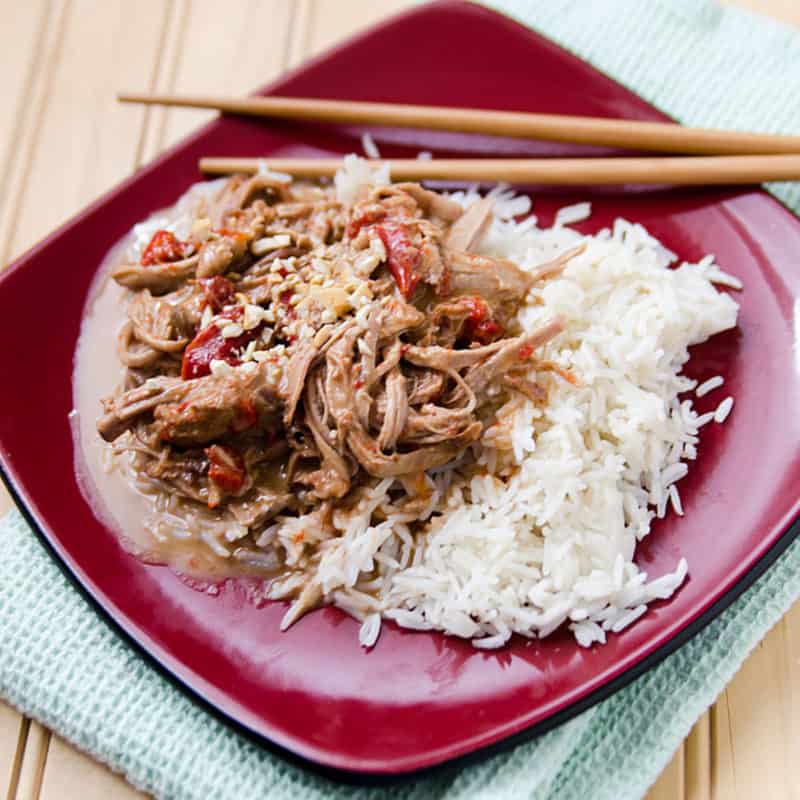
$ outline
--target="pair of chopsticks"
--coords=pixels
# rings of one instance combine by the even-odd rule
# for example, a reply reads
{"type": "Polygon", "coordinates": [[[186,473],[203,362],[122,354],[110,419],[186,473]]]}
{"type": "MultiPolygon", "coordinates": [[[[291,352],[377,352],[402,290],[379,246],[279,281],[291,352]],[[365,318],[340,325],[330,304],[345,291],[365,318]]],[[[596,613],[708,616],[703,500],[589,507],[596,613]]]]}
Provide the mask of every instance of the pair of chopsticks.
{"type": "MultiPolygon", "coordinates": [[[[689,154],[683,157],[634,157],[510,159],[389,159],[393,180],[504,181],[519,183],[576,185],[601,184],[670,184],[674,185],[751,184],[769,181],[800,180],[800,136],[778,135],[685,127],[675,124],[561,115],[301,98],[269,97],[230,98],[209,96],[119,94],[120,102],[212,109],[231,114],[334,123],[421,128],[614,147],[655,152],[689,154]]],[[[333,175],[341,165],[341,159],[268,158],[269,168],[303,178],[333,175]]],[[[234,158],[202,158],[199,169],[208,174],[256,173],[262,159],[234,158]]]]}

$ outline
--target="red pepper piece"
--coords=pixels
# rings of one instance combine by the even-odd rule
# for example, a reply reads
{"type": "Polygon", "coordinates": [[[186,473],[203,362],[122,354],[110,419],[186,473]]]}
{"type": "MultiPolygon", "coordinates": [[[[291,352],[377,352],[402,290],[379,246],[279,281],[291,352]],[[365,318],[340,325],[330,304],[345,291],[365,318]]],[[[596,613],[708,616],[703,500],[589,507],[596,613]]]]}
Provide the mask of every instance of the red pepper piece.
{"type": "MultiPolygon", "coordinates": [[[[200,331],[184,350],[181,369],[181,378],[186,379],[200,378],[209,374],[212,360],[222,360],[234,367],[241,363],[238,353],[260,335],[263,324],[249,331],[244,331],[240,336],[224,338],[216,321],[200,331]]],[[[243,316],[242,306],[237,306],[220,315],[221,318],[235,322],[243,316]]]]}
{"type": "Polygon", "coordinates": [[[469,309],[470,313],[465,325],[465,332],[470,341],[477,341],[482,344],[488,344],[500,337],[503,333],[503,327],[490,316],[489,308],[484,300],[478,296],[462,297],[461,302],[469,309]]]}
{"type": "Polygon", "coordinates": [[[478,324],[475,329],[473,335],[473,339],[483,344],[489,344],[501,337],[503,333],[503,329],[501,325],[493,319],[489,319],[478,324]]]}
{"type": "Polygon", "coordinates": [[[141,259],[141,265],[148,266],[172,262],[181,260],[186,257],[189,245],[178,240],[171,232],[162,229],[157,231],[153,236],[143,252],[141,259]]]}
{"type": "Polygon", "coordinates": [[[374,208],[367,210],[360,214],[349,222],[346,231],[347,238],[352,239],[356,237],[363,227],[368,227],[376,222],[385,218],[386,214],[385,210],[374,208]]]}
{"type": "Polygon", "coordinates": [[[406,299],[410,298],[419,282],[421,277],[416,271],[419,265],[420,255],[419,249],[412,244],[407,232],[406,226],[392,222],[388,222],[374,226],[386,250],[387,256],[387,264],[401,292],[406,299]]]}
{"type": "Polygon", "coordinates": [[[207,306],[211,308],[214,313],[218,313],[227,305],[231,304],[235,296],[235,288],[232,282],[220,274],[211,278],[201,279],[200,282],[203,292],[203,307],[207,306]]]}
{"type": "Polygon", "coordinates": [[[232,494],[239,492],[244,484],[246,476],[246,471],[243,459],[236,451],[229,447],[215,444],[205,449],[205,453],[209,461],[208,478],[225,491],[232,494]]]}

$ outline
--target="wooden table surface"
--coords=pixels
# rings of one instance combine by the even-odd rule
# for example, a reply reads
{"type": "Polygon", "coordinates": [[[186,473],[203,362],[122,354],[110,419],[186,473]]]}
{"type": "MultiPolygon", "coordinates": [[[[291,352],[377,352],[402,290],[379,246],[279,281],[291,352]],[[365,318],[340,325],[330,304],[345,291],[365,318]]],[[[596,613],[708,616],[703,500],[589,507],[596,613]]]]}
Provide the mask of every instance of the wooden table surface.
{"type": "MultiPolygon", "coordinates": [[[[114,102],[115,91],[124,88],[192,92],[242,93],[269,80],[345,36],[413,3],[408,0],[238,0],[224,4],[224,27],[219,0],[24,0],[0,0],[0,95],[3,99],[0,131],[0,263],[4,265],[90,201],[213,115],[205,112],[121,107],[114,102]],[[253,46],[253,30],[261,31],[265,45],[253,46]]],[[[800,606],[795,606],[754,652],[711,710],[701,718],[647,797],[651,800],[781,800],[800,797],[800,606]]],[[[120,778],[38,724],[0,702],[0,796],[12,800],[88,800],[144,798],[120,778]]],[[[729,0],[799,25],[799,0],[729,0]]],[[[12,504],[0,488],[0,514],[12,504]]]]}

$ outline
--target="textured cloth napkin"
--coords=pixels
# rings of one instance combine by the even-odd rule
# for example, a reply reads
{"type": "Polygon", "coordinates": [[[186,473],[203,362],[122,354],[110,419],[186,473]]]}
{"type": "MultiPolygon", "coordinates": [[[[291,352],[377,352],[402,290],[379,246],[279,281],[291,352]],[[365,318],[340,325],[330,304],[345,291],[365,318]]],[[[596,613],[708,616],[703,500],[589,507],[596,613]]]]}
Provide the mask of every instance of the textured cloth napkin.
{"type": "MultiPolygon", "coordinates": [[[[0,523],[0,696],[123,774],[135,785],[162,798],[302,798],[401,797],[413,800],[494,798],[623,800],[643,796],[701,713],[711,704],[751,650],[800,595],[800,540],[796,541],[757,583],[698,635],[655,668],[607,700],[546,735],[459,772],[391,789],[356,789],[333,784],[281,760],[208,715],[150,667],[108,628],[63,576],[15,510],[0,523]]],[[[556,40],[686,124],[800,133],[800,118],[794,111],[800,85],[800,33],[752,15],[699,0],[608,0],[592,4],[579,0],[494,0],[492,5],[556,40]]],[[[800,212],[800,185],[770,187],[787,205],[800,212]]]]}

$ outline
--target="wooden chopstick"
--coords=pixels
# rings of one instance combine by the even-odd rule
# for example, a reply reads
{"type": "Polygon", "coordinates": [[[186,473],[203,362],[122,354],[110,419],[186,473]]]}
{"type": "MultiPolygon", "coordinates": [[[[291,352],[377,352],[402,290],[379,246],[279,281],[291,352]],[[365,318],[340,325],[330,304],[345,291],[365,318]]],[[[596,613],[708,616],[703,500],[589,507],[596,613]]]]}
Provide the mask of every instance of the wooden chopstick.
{"type": "MultiPolygon", "coordinates": [[[[369,164],[389,163],[393,180],[426,180],[495,182],[500,181],[529,184],[592,185],[632,184],[709,185],[755,184],[770,181],[800,180],[800,155],[751,156],[539,159],[402,159],[370,160],[369,164]]],[[[255,173],[263,163],[271,170],[287,173],[296,178],[312,178],[332,175],[343,165],[340,158],[307,159],[303,158],[202,158],[199,163],[200,170],[206,174],[255,173]]]]}
{"type": "Polygon", "coordinates": [[[122,93],[117,96],[121,102],[215,109],[227,113],[323,122],[412,127],[616,147],[661,152],[714,155],[800,153],[800,135],[779,135],[683,127],[677,124],[575,116],[397,104],[277,97],[254,97],[234,98],[205,95],[189,95],[122,93]]]}

